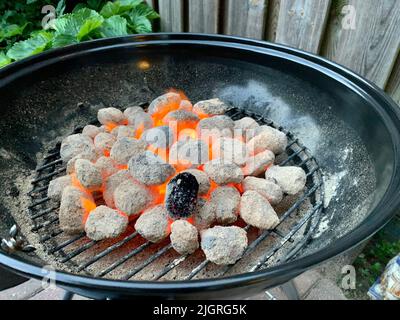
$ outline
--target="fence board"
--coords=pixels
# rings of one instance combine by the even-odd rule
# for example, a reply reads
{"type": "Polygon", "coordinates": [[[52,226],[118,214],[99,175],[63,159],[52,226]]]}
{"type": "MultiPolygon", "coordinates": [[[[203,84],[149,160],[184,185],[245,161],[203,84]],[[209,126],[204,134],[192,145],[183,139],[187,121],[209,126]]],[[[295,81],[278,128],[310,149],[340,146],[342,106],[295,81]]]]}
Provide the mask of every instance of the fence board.
{"type": "Polygon", "coordinates": [[[315,53],[319,53],[323,35],[329,15],[329,11],[331,0],[277,0],[274,6],[278,6],[278,13],[277,17],[276,28],[273,32],[275,36],[273,41],[315,53]]]}
{"type": "MultiPolygon", "coordinates": [[[[387,0],[383,1],[369,0],[351,0],[347,3],[355,8],[355,29],[344,28],[346,20],[350,16],[341,14],[337,9],[330,21],[327,33],[327,37],[323,46],[322,54],[328,58],[346,66],[350,68],[374,82],[379,86],[384,88],[388,80],[400,46],[400,1],[396,0],[387,0]]],[[[335,1],[337,3],[344,1],[335,1]]]]}
{"type": "Polygon", "coordinates": [[[146,2],[150,7],[154,8],[154,0],[146,0],[146,2]]]}
{"type": "Polygon", "coordinates": [[[386,90],[392,97],[395,101],[400,107],[400,53],[397,60],[397,61],[394,67],[390,78],[386,90]]]}
{"type": "Polygon", "coordinates": [[[262,39],[264,38],[266,20],[266,16],[268,0],[226,0],[224,18],[224,32],[225,34],[242,36],[251,38],[262,39]]]}
{"type": "Polygon", "coordinates": [[[159,0],[159,12],[161,17],[160,22],[161,31],[166,32],[184,32],[184,17],[183,0],[159,0]]]}
{"type": "Polygon", "coordinates": [[[189,0],[188,5],[189,6],[188,11],[189,16],[188,18],[189,32],[218,33],[218,27],[219,7],[220,5],[219,0],[189,0]]]}

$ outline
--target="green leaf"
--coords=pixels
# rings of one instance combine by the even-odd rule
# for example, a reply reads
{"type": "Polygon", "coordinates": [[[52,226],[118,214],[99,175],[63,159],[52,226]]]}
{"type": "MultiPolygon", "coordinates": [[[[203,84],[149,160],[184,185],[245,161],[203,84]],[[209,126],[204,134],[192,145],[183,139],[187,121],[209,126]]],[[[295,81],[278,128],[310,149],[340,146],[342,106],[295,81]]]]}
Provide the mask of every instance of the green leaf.
{"type": "Polygon", "coordinates": [[[26,40],[17,42],[8,50],[7,55],[10,58],[14,60],[19,60],[41,52],[45,50],[47,46],[51,41],[53,35],[48,32],[43,32],[37,34],[30,38],[26,40]]]}
{"type": "Polygon", "coordinates": [[[21,35],[23,32],[28,23],[26,23],[22,25],[13,24],[3,25],[0,24],[0,42],[4,40],[5,39],[10,38],[17,35],[21,35]]]}
{"type": "Polygon", "coordinates": [[[117,2],[119,2],[122,12],[124,12],[132,9],[144,1],[142,0],[117,0],[117,2]]]}
{"type": "Polygon", "coordinates": [[[100,36],[103,37],[110,37],[128,35],[127,28],[127,20],[124,18],[120,16],[116,15],[109,18],[105,19],[102,25],[99,29],[100,36]]]}
{"type": "Polygon", "coordinates": [[[152,15],[145,7],[141,6],[137,6],[125,14],[123,15],[127,18],[128,24],[129,29],[134,33],[147,33],[152,32],[152,25],[150,19],[146,16],[148,15],[152,15]]]}
{"type": "Polygon", "coordinates": [[[108,18],[115,15],[119,14],[120,8],[119,2],[118,1],[114,2],[110,2],[110,1],[106,3],[101,10],[100,13],[103,17],[108,18]]]}
{"type": "Polygon", "coordinates": [[[150,20],[154,20],[160,18],[159,14],[155,11],[149,6],[145,3],[142,3],[140,4],[134,8],[134,10],[138,16],[144,16],[150,20]]]}
{"type": "Polygon", "coordinates": [[[2,67],[10,63],[11,63],[12,60],[3,52],[0,52],[0,67],[2,67]]]}
{"type": "Polygon", "coordinates": [[[59,18],[55,19],[54,24],[56,31],[57,35],[62,34],[64,35],[75,36],[78,41],[80,41],[85,37],[89,35],[92,31],[101,26],[104,20],[102,16],[97,13],[96,11],[85,8],[83,8],[74,13],[64,15],[59,18]]]}
{"type": "Polygon", "coordinates": [[[78,39],[74,36],[65,34],[57,34],[59,35],[55,35],[52,42],[52,47],[55,48],[61,47],[73,44],[79,43],[78,39]]]}

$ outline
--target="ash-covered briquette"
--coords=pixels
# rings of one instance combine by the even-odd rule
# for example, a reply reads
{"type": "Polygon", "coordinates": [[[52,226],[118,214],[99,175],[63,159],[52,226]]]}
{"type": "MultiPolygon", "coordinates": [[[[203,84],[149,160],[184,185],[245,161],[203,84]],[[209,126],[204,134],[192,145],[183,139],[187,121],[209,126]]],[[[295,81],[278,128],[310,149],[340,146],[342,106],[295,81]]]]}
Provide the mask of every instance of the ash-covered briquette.
{"type": "Polygon", "coordinates": [[[234,126],[235,133],[241,134],[241,136],[246,140],[244,141],[248,141],[248,137],[253,136],[254,136],[254,133],[250,133],[255,131],[254,130],[260,126],[253,118],[249,117],[245,117],[243,118],[235,121],[235,128],[234,126]]]}
{"type": "Polygon", "coordinates": [[[197,229],[191,224],[185,220],[177,220],[172,223],[171,227],[171,231],[170,238],[172,246],[178,253],[182,255],[186,255],[190,254],[194,252],[199,248],[198,233],[197,229]]]}
{"type": "Polygon", "coordinates": [[[58,177],[55,179],[50,181],[47,192],[47,196],[51,199],[55,201],[60,201],[61,199],[62,194],[64,190],[67,186],[71,185],[71,176],[67,175],[65,176],[58,177]]]}
{"type": "Polygon", "coordinates": [[[219,187],[214,190],[211,195],[211,201],[215,206],[215,214],[217,223],[224,224],[222,225],[231,224],[236,222],[239,212],[240,200],[240,193],[236,188],[232,187],[224,186],[226,187],[219,187]]]}
{"type": "Polygon", "coordinates": [[[141,139],[147,143],[149,145],[156,149],[165,149],[169,148],[172,144],[174,139],[174,135],[173,132],[170,127],[166,126],[161,126],[153,128],[147,130],[142,134],[141,139]]]}
{"type": "Polygon", "coordinates": [[[180,121],[188,123],[197,123],[200,119],[196,113],[182,109],[178,110],[177,110],[169,112],[163,119],[163,123],[167,124],[172,121],[176,121],[179,123],[180,121]]]}
{"type": "Polygon", "coordinates": [[[159,185],[165,183],[175,172],[175,168],[153,153],[149,151],[146,151],[136,156],[132,157],[129,161],[128,165],[129,171],[133,178],[144,184],[148,186],[159,185]]]}
{"type": "Polygon", "coordinates": [[[179,109],[180,110],[192,111],[193,107],[192,103],[190,101],[186,100],[183,100],[180,102],[179,109]]]}
{"type": "Polygon", "coordinates": [[[146,187],[134,181],[130,180],[126,180],[117,187],[114,192],[114,202],[116,208],[129,216],[133,216],[138,214],[147,208],[152,204],[153,199],[152,195],[146,187]]]}
{"type": "Polygon", "coordinates": [[[166,238],[170,234],[170,229],[168,225],[168,214],[166,210],[163,206],[156,206],[144,212],[137,220],[135,224],[135,228],[138,233],[144,238],[149,241],[155,243],[159,242],[166,238]]]}
{"type": "Polygon", "coordinates": [[[170,92],[160,96],[151,102],[148,109],[148,114],[152,115],[169,106],[173,107],[173,109],[177,109],[179,106],[182,100],[179,94],[171,92],[170,92]]]}
{"type": "Polygon", "coordinates": [[[203,230],[208,228],[215,222],[216,218],[216,204],[213,202],[202,198],[198,198],[196,210],[193,217],[194,219],[194,224],[198,230],[203,230]]]}
{"type": "Polygon", "coordinates": [[[103,198],[107,206],[111,208],[115,208],[114,197],[114,192],[121,183],[127,180],[132,180],[132,176],[130,175],[128,170],[120,170],[106,179],[104,185],[103,198]]]}
{"type": "Polygon", "coordinates": [[[117,140],[112,148],[110,152],[110,157],[119,165],[126,165],[131,158],[139,155],[145,151],[147,147],[146,143],[144,141],[125,137],[117,140]]]}
{"type": "Polygon", "coordinates": [[[233,120],[229,117],[224,115],[215,116],[208,118],[203,119],[198,123],[197,127],[197,131],[201,137],[232,137],[235,124],[233,120]]]}
{"type": "Polygon", "coordinates": [[[95,165],[101,173],[101,174],[103,178],[104,179],[114,174],[118,171],[118,168],[116,168],[116,164],[110,157],[102,156],[96,161],[95,165]]]}
{"type": "Polygon", "coordinates": [[[169,154],[169,158],[171,163],[178,163],[187,167],[191,167],[193,165],[201,165],[209,160],[209,147],[205,142],[201,140],[196,140],[190,139],[188,140],[181,140],[176,142],[171,146],[169,154]]]}
{"type": "Polygon", "coordinates": [[[283,193],[281,187],[272,181],[262,178],[250,177],[246,177],[242,184],[244,191],[255,191],[263,196],[273,205],[277,205],[282,201],[283,197],[283,193]]]}
{"type": "Polygon", "coordinates": [[[277,166],[273,166],[267,170],[265,174],[266,180],[271,179],[277,183],[281,188],[284,193],[291,195],[295,195],[304,190],[306,182],[306,174],[302,168],[298,167],[291,166],[285,167],[277,166]]]}
{"type": "Polygon", "coordinates": [[[149,114],[144,112],[139,112],[137,113],[132,115],[128,117],[128,124],[136,130],[141,130],[141,131],[149,129],[153,127],[154,126],[154,122],[153,120],[149,114]]]}
{"type": "Polygon", "coordinates": [[[83,128],[82,133],[82,135],[85,135],[91,138],[92,139],[94,139],[96,135],[97,135],[102,132],[102,129],[94,125],[87,125],[83,128]]]}
{"type": "Polygon", "coordinates": [[[193,111],[201,115],[222,115],[227,112],[230,108],[229,106],[219,99],[215,98],[213,99],[202,101],[200,101],[193,106],[193,111]]]}
{"type": "Polygon", "coordinates": [[[255,136],[249,140],[247,145],[249,154],[257,154],[266,150],[271,150],[274,154],[278,155],[285,151],[287,146],[288,142],[286,134],[280,131],[269,126],[264,125],[254,130],[255,136]]]}
{"type": "Polygon", "coordinates": [[[102,181],[102,176],[101,172],[93,163],[88,160],[84,159],[78,159],[75,163],[75,168],[76,176],[81,185],[85,188],[92,191],[98,190],[101,188],[103,180],[102,181]]]}
{"type": "Polygon", "coordinates": [[[106,206],[100,206],[95,209],[91,211],[86,222],[85,226],[85,230],[87,237],[93,240],[98,241],[105,239],[115,238],[122,234],[126,229],[128,225],[129,220],[127,216],[121,213],[106,206]]]}
{"type": "Polygon", "coordinates": [[[211,185],[210,180],[206,173],[203,171],[196,169],[190,169],[183,171],[191,174],[195,177],[199,185],[198,195],[203,195],[207,194],[209,190],[211,185]]]}
{"type": "Polygon", "coordinates": [[[228,227],[216,226],[212,228],[205,230],[201,233],[201,247],[206,256],[206,259],[218,265],[228,265],[236,263],[243,255],[247,247],[248,241],[246,231],[241,228],[234,226],[228,227]]]}
{"type": "Polygon", "coordinates": [[[137,137],[136,136],[136,131],[137,131],[133,126],[127,125],[122,125],[114,128],[111,132],[111,134],[115,136],[118,139],[120,139],[124,137],[133,138],[137,137]]]}
{"type": "Polygon", "coordinates": [[[240,216],[247,224],[263,230],[270,230],[275,228],[279,223],[279,219],[275,211],[267,199],[257,192],[251,190],[245,192],[242,196],[240,206],[240,216]]]}
{"type": "Polygon", "coordinates": [[[265,151],[259,153],[253,156],[249,156],[246,161],[245,167],[243,169],[243,173],[247,176],[258,176],[265,173],[265,172],[268,168],[269,167],[273,165],[275,160],[275,156],[273,152],[269,150],[265,150],[265,151]]]}
{"type": "Polygon", "coordinates": [[[248,157],[247,152],[246,144],[241,141],[237,139],[223,137],[216,140],[212,147],[212,153],[214,158],[219,158],[225,161],[234,163],[240,166],[245,164],[248,157]]]}
{"type": "Polygon", "coordinates": [[[63,140],[60,149],[60,156],[64,163],[66,163],[74,157],[81,154],[86,155],[96,154],[95,147],[91,138],[85,135],[79,134],[75,134],[67,137],[63,140]]]}
{"type": "Polygon", "coordinates": [[[204,170],[209,177],[218,184],[223,185],[233,183],[241,183],[244,177],[243,173],[241,168],[235,164],[220,159],[216,159],[206,163],[204,166],[204,170]]]}
{"type": "Polygon", "coordinates": [[[182,218],[186,218],[192,215],[196,211],[198,190],[199,190],[199,185],[194,175],[187,172],[183,172],[171,179],[167,186],[165,201],[165,205],[168,213],[172,218],[177,219],[182,218]]]}
{"type": "Polygon", "coordinates": [[[99,110],[97,116],[100,123],[104,125],[111,124],[118,124],[122,122],[125,118],[124,114],[118,109],[111,107],[107,108],[104,108],[99,110]]]}
{"type": "Polygon", "coordinates": [[[62,230],[68,234],[76,234],[84,231],[84,227],[83,218],[86,213],[85,209],[83,205],[83,200],[87,200],[94,203],[93,198],[88,194],[83,192],[79,189],[75,187],[71,186],[67,186],[64,190],[62,196],[60,205],[59,216],[59,223],[62,230]]]}
{"type": "Polygon", "coordinates": [[[103,132],[102,132],[95,136],[94,141],[95,148],[102,151],[103,152],[110,152],[110,151],[115,143],[117,141],[116,140],[115,136],[109,133],[103,132]]]}
{"type": "Polygon", "coordinates": [[[142,107],[138,106],[133,106],[125,109],[123,113],[124,113],[125,117],[128,118],[135,115],[139,113],[143,113],[145,112],[142,107]]]}

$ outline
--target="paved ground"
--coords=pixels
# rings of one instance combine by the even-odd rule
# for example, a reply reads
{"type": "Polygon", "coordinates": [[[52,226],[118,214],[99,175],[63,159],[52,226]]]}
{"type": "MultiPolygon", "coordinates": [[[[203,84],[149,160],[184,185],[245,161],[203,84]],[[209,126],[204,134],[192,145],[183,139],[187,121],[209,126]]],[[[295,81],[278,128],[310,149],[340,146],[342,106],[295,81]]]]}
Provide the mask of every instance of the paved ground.
{"type": "MultiPolygon", "coordinates": [[[[306,300],[345,300],[344,291],[338,286],[343,276],[341,273],[343,267],[352,263],[363,247],[360,247],[348,253],[340,256],[333,260],[305,273],[293,280],[301,299],[306,300]]],[[[61,300],[65,292],[62,288],[51,288],[43,289],[41,281],[36,280],[28,280],[28,281],[16,287],[0,292],[0,300],[61,300]]],[[[261,293],[253,297],[249,297],[249,299],[265,300],[274,299],[280,300],[288,298],[280,288],[275,288],[265,293],[261,293]]],[[[81,300],[86,298],[78,296],[74,296],[74,300],[81,300]]]]}

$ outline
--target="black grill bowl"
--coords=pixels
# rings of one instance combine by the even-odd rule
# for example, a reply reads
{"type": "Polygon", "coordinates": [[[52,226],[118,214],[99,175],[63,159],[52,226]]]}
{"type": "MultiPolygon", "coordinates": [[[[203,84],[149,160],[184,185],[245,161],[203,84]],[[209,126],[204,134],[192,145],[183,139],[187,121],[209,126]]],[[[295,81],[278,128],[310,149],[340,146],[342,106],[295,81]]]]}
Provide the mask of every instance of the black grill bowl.
{"type": "MultiPolygon", "coordinates": [[[[94,117],[90,105],[102,103],[111,106],[122,106],[147,101],[171,88],[182,89],[193,102],[218,96],[239,108],[265,114],[275,122],[293,131],[312,152],[328,178],[339,173],[340,180],[329,200],[323,215],[330,220],[328,230],[312,241],[303,252],[288,262],[256,272],[218,279],[166,282],[119,281],[81,276],[63,272],[56,272],[56,279],[59,286],[93,298],[159,297],[170,298],[214,298],[246,296],[283,283],[316,265],[350,249],[370,237],[387,223],[395,214],[400,202],[399,191],[400,179],[399,170],[400,114],[397,105],[378,88],[371,83],[341,66],[310,54],[283,46],[240,38],[214,35],[186,34],[151,34],[92,41],[47,52],[13,64],[0,70],[1,115],[0,120],[0,182],[5,191],[17,199],[19,190],[15,183],[21,172],[28,173],[35,169],[40,155],[47,143],[72,132],[76,125],[82,125],[94,117]]],[[[41,278],[43,262],[29,254],[10,255],[0,251],[0,265],[28,277],[41,278]]],[[[27,210],[23,205],[15,206],[2,199],[0,203],[2,211],[0,236],[4,237],[16,214],[27,210]]]]}

